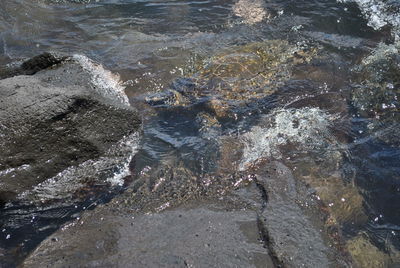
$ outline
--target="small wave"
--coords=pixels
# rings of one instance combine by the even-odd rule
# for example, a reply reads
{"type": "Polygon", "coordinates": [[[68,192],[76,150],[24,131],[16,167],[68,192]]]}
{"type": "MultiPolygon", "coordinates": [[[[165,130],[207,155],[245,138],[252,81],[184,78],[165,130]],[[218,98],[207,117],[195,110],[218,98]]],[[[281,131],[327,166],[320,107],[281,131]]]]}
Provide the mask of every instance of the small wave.
{"type": "Polygon", "coordinates": [[[72,58],[78,62],[82,67],[82,68],[88,72],[91,78],[91,81],[94,86],[93,89],[101,95],[111,99],[119,101],[122,105],[129,105],[129,100],[127,96],[124,92],[125,88],[120,80],[118,75],[114,74],[110,71],[104,69],[102,65],[95,63],[87,57],[82,55],[74,55],[72,58]]]}
{"type": "Polygon", "coordinates": [[[396,4],[396,1],[367,0],[336,0],[340,3],[354,2],[358,4],[359,7],[364,15],[368,20],[368,25],[372,27],[376,30],[388,25],[392,27],[394,37],[398,40],[400,40],[400,5],[396,4]]]}
{"type": "Polygon", "coordinates": [[[335,139],[331,133],[330,128],[333,122],[337,119],[335,115],[332,115],[318,108],[312,108],[306,107],[299,109],[279,109],[274,111],[265,118],[266,124],[262,126],[256,126],[252,128],[250,132],[246,133],[242,138],[245,144],[243,154],[243,159],[240,168],[243,169],[263,158],[274,158],[279,159],[283,157],[279,147],[288,144],[294,144],[301,148],[308,149],[325,148],[335,143],[335,139]]]}
{"type": "Polygon", "coordinates": [[[36,186],[31,190],[24,192],[18,196],[18,200],[30,202],[44,202],[58,200],[62,200],[66,203],[70,200],[72,195],[89,183],[100,185],[108,184],[112,186],[122,186],[125,177],[130,175],[129,165],[138,148],[138,144],[139,138],[137,132],[124,138],[117,144],[112,147],[106,152],[104,156],[96,160],[88,160],[78,166],[72,166],[36,186]]]}

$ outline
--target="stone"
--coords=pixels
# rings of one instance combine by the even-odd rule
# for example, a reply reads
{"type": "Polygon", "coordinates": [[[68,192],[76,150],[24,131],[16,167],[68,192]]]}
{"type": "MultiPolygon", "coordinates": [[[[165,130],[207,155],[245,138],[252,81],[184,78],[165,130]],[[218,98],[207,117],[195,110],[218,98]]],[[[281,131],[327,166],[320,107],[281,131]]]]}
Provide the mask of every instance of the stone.
{"type": "Polygon", "coordinates": [[[236,209],[229,206],[224,201],[200,202],[188,202],[179,207],[166,210],[159,213],[131,214],[112,212],[111,206],[98,207],[95,211],[87,212],[78,220],[66,226],[48,238],[26,259],[21,267],[57,267],[74,266],[97,267],[101,266],[114,267],[257,267],[275,267],[273,262],[263,244],[258,230],[257,213],[250,209],[236,209]]]}
{"type": "MultiPolygon", "coordinates": [[[[3,204],[15,199],[15,197],[50,179],[57,180],[61,172],[72,172],[70,167],[77,167],[89,161],[94,161],[106,158],[115,160],[115,166],[106,161],[101,161],[110,172],[119,163],[123,162],[121,157],[129,161],[134,145],[130,149],[125,146],[125,154],[116,148],[125,144],[136,135],[140,124],[140,118],[134,108],[130,107],[126,97],[111,74],[82,56],[76,56],[62,62],[46,53],[22,64],[21,69],[28,70],[32,76],[20,75],[0,80],[0,145],[2,149],[0,153],[0,199],[3,204]]],[[[76,177],[87,180],[94,180],[99,174],[100,166],[97,171],[92,169],[92,174],[86,173],[76,177]]],[[[84,183],[77,178],[75,184],[84,183]]]]}

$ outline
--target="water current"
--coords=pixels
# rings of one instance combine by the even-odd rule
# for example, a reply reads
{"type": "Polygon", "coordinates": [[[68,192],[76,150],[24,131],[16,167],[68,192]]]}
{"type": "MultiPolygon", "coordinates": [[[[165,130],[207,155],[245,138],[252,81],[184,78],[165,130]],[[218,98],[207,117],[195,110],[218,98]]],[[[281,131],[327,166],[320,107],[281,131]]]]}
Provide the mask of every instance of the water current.
{"type": "MultiPolygon", "coordinates": [[[[339,228],[341,236],[355,259],[362,263],[362,251],[366,250],[389,265],[400,265],[400,42],[400,5],[398,1],[272,0],[199,0],[195,1],[175,0],[9,0],[0,2],[0,65],[12,65],[46,51],[72,55],[84,55],[120,77],[118,86],[123,86],[131,104],[141,112],[143,119],[142,136],[138,151],[130,165],[131,171],[138,177],[162,166],[187,169],[193,176],[209,179],[245,173],[263,160],[278,159],[292,169],[297,178],[313,188],[331,215],[331,224],[339,228]]],[[[1,206],[0,260],[11,248],[14,260],[20,261],[42,240],[66,222],[79,216],[79,212],[109,200],[131,186],[127,181],[104,189],[103,184],[79,201],[45,206],[40,208],[16,202],[1,206]]],[[[235,187],[242,182],[237,179],[235,187]]]]}

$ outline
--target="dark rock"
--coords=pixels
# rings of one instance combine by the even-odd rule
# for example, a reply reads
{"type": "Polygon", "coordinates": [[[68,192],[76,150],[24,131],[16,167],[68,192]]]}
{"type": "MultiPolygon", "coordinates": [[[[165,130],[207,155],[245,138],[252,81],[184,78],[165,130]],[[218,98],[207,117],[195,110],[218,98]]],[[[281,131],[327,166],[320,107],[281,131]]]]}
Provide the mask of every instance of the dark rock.
{"type": "Polygon", "coordinates": [[[45,240],[25,261],[22,267],[64,267],[68,266],[87,267],[251,267],[275,267],[262,243],[257,224],[257,213],[250,209],[233,209],[223,201],[213,202],[190,203],[181,207],[155,214],[138,214],[123,215],[111,212],[110,206],[101,207],[94,211],[88,212],[79,220],[45,240]],[[58,242],[53,242],[56,237],[58,242]]]}
{"type": "Polygon", "coordinates": [[[0,68],[0,79],[4,79],[18,75],[32,75],[40,71],[56,65],[60,64],[68,59],[68,57],[54,54],[48,52],[41,54],[25,61],[20,66],[12,67],[4,67],[0,68]]]}
{"type": "Polygon", "coordinates": [[[268,200],[266,207],[262,212],[262,222],[271,247],[275,255],[284,265],[284,267],[340,267],[334,255],[334,249],[329,246],[318,228],[318,224],[309,217],[298,204],[301,198],[298,192],[298,186],[289,168],[277,161],[261,166],[257,176],[260,187],[263,189],[268,200]]]}
{"type": "Polygon", "coordinates": [[[330,245],[330,241],[324,234],[322,224],[314,212],[301,207],[298,202],[309,199],[298,187],[289,169],[280,162],[276,162],[260,166],[254,182],[218,198],[200,198],[189,200],[174,207],[170,201],[155,209],[136,211],[134,205],[124,202],[132,196],[128,191],[116,198],[108,204],[86,212],[80,219],[68,224],[42,242],[23,263],[22,267],[60,267],[73,266],[96,267],[100,266],[115,267],[332,267],[348,267],[341,255],[330,245]],[[154,210],[159,213],[146,212],[154,210]]]}
{"type": "MultiPolygon", "coordinates": [[[[62,62],[62,58],[56,58],[49,54],[43,54],[22,64],[20,69],[26,74],[38,73],[32,76],[21,75],[5,79],[0,81],[0,145],[2,149],[0,153],[0,199],[3,204],[22,192],[29,190],[40,183],[55,176],[70,167],[77,167],[87,161],[92,161],[102,158],[103,169],[105,164],[104,157],[119,160],[114,162],[114,167],[123,162],[121,158],[129,158],[129,154],[126,150],[122,153],[116,147],[125,138],[137,132],[140,122],[137,112],[124,101],[125,97],[113,83],[119,84],[111,79],[111,74],[102,69],[83,57],[76,57],[64,62],[55,68],[47,69],[46,68],[62,62]]],[[[89,180],[99,176],[98,172],[91,170],[92,174],[74,174],[75,178],[84,177],[89,180]]],[[[106,167],[112,172],[113,164],[108,160],[106,167]]]]}

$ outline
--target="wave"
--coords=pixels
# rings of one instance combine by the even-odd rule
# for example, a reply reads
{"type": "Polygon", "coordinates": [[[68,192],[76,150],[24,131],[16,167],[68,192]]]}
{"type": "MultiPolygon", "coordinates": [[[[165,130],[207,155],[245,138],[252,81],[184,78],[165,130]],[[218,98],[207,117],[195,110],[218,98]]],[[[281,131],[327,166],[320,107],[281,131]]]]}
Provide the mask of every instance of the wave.
{"type": "Polygon", "coordinates": [[[368,25],[372,27],[377,31],[385,26],[390,26],[392,29],[392,33],[397,41],[400,40],[400,2],[396,1],[369,0],[336,0],[340,3],[354,2],[358,5],[361,10],[363,14],[368,20],[368,25]]]}

